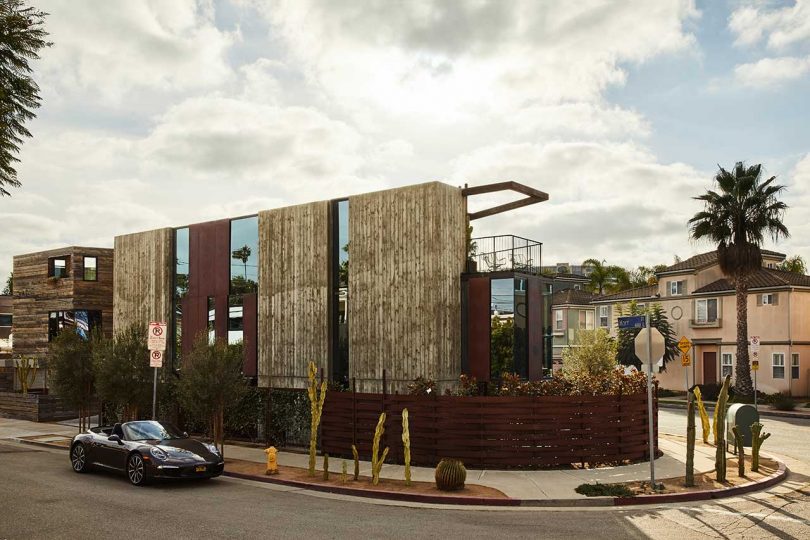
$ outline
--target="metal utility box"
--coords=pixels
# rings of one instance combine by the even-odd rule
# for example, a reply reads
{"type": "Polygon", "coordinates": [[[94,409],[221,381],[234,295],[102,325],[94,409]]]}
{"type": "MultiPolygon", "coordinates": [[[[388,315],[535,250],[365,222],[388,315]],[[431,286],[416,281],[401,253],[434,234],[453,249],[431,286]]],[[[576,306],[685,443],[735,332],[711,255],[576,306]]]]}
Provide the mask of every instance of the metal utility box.
{"type": "Polygon", "coordinates": [[[730,405],[726,417],[726,430],[727,432],[726,439],[729,445],[735,446],[735,440],[732,431],[732,427],[736,425],[742,436],[744,446],[749,447],[752,445],[752,440],[751,425],[756,422],[759,422],[759,413],[753,405],[739,403],[730,405]]]}

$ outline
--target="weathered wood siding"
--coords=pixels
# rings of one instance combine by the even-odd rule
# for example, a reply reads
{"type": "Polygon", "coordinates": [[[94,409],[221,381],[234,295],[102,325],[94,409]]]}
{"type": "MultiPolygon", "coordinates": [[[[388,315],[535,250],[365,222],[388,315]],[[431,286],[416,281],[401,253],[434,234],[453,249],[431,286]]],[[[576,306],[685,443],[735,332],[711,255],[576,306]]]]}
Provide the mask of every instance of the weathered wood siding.
{"type": "Polygon", "coordinates": [[[113,249],[70,246],[58,249],[15,256],[13,260],[14,281],[13,314],[14,354],[44,358],[48,350],[48,313],[55,311],[88,310],[100,311],[102,316],[102,329],[106,335],[111,335],[113,324],[113,284],[114,264],[113,249]],[[58,279],[49,278],[49,258],[69,256],[68,276],[58,279]],[[97,281],[83,281],[83,256],[97,257],[97,281]]]}
{"type": "Polygon", "coordinates": [[[264,387],[305,387],[308,361],[312,361],[327,370],[328,340],[328,263],[329,242],[328,229],[329,203],[325,201],[259,212],[259,285],[258,310],[258,385],[264,387]]]}
{"type": "MultiPolygon", "coordinates": [[[[152,321],[171,322],[174,239],[174,231],[170,227],[115,237],[114,323],[115,332],[137,323],[143,327],[145,336],[148,323],[152,321]]],[[[171,339],[164,357],[171,358],[171,339]]]]}
{"type": "Polygon", "coordinates": [[[349,299],[348,304],[350,377],[356,377],[358,391],[380,391],[383,368],[387,370],[390,391],[403,389],[408,382],[421,375],[439,381],[455,380],[460,372],[461,338],[461,307],[460,278],[465,262],[466,224],[466,207],[460,189],[437,182],[349,197],[349,299]]]}

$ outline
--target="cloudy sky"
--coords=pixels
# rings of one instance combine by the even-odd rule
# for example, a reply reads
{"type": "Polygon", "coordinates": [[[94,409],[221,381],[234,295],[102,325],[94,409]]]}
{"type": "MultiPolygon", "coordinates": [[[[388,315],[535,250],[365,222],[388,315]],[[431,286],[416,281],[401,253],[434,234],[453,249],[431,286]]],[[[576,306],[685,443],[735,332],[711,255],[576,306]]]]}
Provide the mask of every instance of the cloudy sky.
{"type": "Polygon", "coordinates": [[[739,159],[761,164],[789,188],[787,221],[793,236],[775,247],[810,259],[810,2],[666,1],[415,0],[401,3],[381,0],[82,0],[36,0],[35,5],[50,13],[47,23],[54,44],[35,67],[44,103],[30,129],[36,136],[25,143],[18,172],[24,186],[1,200],[0,276],[11,271],[12,255],[67,245],[111,246],[114,235],[249,213],[268,208],[433,180],[459,185],[516,180],[550,193],[549,202],[475,222],[476,234],[512,233],[543,241],[545,264],[597,258],[628,266],[667,263],[710,247],[689,242],[685,221],[699,208],[691,198],[709,187],[718,163],[729,168],[739,159]]]}

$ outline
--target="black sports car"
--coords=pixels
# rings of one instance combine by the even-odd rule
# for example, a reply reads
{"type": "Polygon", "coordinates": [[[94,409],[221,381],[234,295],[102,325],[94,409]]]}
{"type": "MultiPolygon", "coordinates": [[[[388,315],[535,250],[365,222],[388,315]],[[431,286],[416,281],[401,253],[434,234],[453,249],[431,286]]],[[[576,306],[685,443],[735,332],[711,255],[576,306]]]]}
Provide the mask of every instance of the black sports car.
{"type": "Polygon", "coordinates": [[[98,467],[125,472],[132,485],[143,485],[156,478],[213,478],[223,473],[224,461],[216,446],[193,439],[169,423],[154,421],[133,421],[111,426],[93,428],[74,437],[70,449],[71,464],[75,472],[83,473],[98,467]]]}

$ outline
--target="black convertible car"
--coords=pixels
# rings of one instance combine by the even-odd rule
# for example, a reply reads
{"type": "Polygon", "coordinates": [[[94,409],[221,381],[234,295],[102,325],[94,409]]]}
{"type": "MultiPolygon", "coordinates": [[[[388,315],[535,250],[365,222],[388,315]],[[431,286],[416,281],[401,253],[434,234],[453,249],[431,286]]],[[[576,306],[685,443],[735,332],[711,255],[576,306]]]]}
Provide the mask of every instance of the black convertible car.
{"type": "Polygon", "coordinates": [[[93,428],[73,438],[70,449],[70,459],[73,470],[80,473],[88,472],[96,467],[125,472],[132,485],[143,485],[156,478],[213,478],[223,473],[224,461],[216,446],[193,439],[170,424],[156,421],[133,421],[111,426],[93,428]]]}

